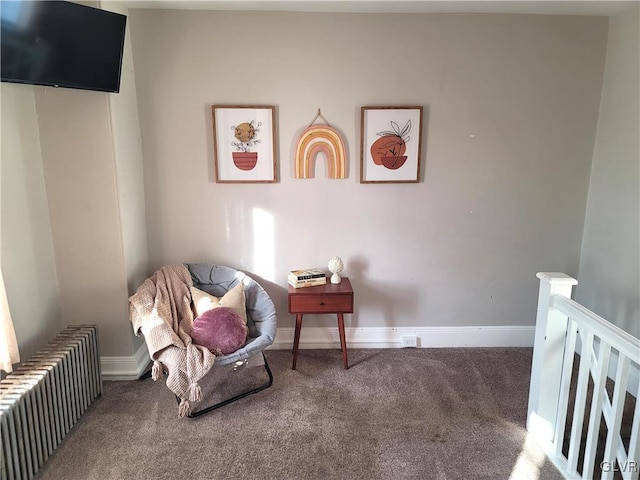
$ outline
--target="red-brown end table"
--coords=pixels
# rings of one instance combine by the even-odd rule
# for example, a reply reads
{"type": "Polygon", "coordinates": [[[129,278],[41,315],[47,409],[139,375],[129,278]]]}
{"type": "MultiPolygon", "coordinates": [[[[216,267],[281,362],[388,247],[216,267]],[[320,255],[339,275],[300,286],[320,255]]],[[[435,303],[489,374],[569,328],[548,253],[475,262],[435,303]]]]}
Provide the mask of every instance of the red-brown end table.
{"type": "Polygon", "coordinates": [[[343,359],[344,369],[348,369],[348,359],[343,314],[348,313],[353,313],[354,293],[348,277],[343,277],[341,283],[337,284],[328,283],[324,285],[310,287],[296,288],[288,285],[288,313],[296,315],[296,322],[294,340],[292,369],[295,370],[302,324],[303,314],[336,314],[337,318],[343,359]]]}

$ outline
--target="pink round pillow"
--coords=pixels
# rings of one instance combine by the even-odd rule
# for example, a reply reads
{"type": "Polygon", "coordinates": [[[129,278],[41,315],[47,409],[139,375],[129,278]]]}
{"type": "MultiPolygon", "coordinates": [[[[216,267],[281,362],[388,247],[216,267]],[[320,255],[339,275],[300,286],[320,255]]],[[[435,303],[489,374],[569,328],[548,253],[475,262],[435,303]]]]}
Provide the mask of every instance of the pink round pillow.
{"type": "Polygon", "coordinates": [[[227,355],[234,352],[240,348],[245,344],[248,330],[242,317],[230,308],[226,307],[217,307],[205,312],[194,320],[191,336],[194,344],[198,344],[207,348],[213,353],[218,356],[227,355]]]}

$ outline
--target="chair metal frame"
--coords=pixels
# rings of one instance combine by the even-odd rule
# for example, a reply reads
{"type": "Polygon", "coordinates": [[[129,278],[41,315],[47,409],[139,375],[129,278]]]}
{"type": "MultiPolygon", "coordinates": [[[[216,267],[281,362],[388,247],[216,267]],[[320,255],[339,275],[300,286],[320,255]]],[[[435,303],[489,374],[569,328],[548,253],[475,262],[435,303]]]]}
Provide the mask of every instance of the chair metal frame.
{"type": "MultiPolygon", "coordinates": [[[[273,383],[273,375],[263,351],[262,354],[264,362],[264,366],[269,378],[266,383],[258,387],[241,393],[230,398],[207,407],[188,414],[188,418],[194,418],[217,409],[256,393],[271,387],[273,383]]],[[[176,400],[178,404],[182,401],[177,395],[176,400]]]]}

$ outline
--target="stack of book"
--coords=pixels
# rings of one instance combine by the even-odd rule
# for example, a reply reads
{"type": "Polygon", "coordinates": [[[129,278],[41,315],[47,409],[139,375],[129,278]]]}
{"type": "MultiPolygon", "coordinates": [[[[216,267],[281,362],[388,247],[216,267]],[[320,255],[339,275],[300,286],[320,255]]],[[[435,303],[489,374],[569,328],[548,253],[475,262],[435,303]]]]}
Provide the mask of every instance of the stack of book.
{"type": "Polygon", "coordinates": [[[288,273],[288,284],[296,288],[307,287],[326,284],[326,275],[322,269],[307,269],[305,270],[295,270],[288,273]]]}

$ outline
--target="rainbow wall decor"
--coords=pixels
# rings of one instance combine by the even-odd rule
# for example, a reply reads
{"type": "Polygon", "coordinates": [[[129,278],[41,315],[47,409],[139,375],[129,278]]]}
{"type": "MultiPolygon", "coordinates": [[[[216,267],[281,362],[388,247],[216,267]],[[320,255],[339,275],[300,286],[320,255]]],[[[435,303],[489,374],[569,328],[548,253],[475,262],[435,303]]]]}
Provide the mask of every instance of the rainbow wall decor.
{"type": "Polygon", "coordinates": [[[337,131],[330,126],[318,124],[310,126],[303,131],[297,144],[295,158],[295,178],[313,178],[315,162],[315,156],[320,152],[324,153],[328,159],[329,167],[329,178],[336,179],[343,179],[347,177],[346,160],[346,149],[343,140],[337,131]]]}

